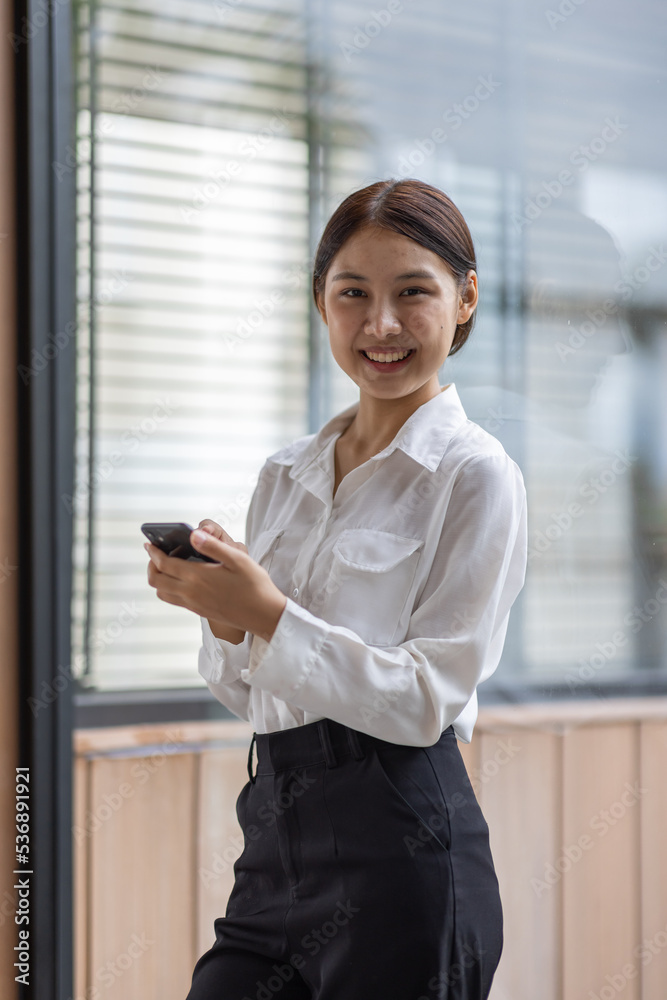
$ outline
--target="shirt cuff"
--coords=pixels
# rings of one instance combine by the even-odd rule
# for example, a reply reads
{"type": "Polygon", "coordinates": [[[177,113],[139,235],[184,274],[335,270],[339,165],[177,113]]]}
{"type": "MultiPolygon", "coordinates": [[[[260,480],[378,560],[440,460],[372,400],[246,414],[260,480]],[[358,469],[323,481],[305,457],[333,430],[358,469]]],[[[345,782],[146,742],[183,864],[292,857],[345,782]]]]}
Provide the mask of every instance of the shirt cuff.
{"type": "Polygon", "coordinates": [[[202,646],[200,650],[198,661],[198,672],[206,680],[214,683],[229,682],[239,678],[242,667],[246,666],[248,662],[249,642],[248,633],[240,644],[236,644],[218,638],[213,634],[207,618],[201,617],[202,637],[202,646]]]}
{"type": "Polygon", "coordinates": [[[308,677],[324,643],[330,631],[328,624],[288,598],[270,642],[254,635],[250,648],[249,666],[241,670],[240,675],[243,681],[268,691],[280,700],[289,701],[294,692],[302,686],[308,677]]]}

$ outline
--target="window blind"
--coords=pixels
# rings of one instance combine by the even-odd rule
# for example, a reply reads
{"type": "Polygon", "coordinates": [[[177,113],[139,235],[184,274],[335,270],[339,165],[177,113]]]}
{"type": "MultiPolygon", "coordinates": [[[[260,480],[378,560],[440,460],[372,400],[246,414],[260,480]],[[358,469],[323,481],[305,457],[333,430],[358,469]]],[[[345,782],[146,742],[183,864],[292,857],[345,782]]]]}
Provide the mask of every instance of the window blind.
{"type": "Polygon", "coordinates": [[[78,270],[79,276],[77,489],[68,502],[75,513],[74,664],[82,685],[99,689],[197,685],[196,655],[200,640],[200,620],[190,612],[159,600],[147,582],[141,522],[218,520],[236,539],[243,540],[246,510],[256,476],[267,454],[307,430],[308,314],[308,170],[305,20],[300,0],[243,4],[140,0],[130,5],[112,1],[78,4],[78,124],[75,157],[78,176],[78,270]]]}

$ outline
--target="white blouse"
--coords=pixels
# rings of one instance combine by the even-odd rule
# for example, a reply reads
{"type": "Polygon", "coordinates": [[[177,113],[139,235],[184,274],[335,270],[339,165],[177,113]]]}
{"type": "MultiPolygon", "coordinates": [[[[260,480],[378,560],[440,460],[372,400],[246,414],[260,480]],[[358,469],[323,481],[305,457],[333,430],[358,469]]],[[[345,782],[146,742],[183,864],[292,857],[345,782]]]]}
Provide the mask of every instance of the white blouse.
{"type": "Polygon", "coordinates": [[[335,441],[357,413],[358,402],[327,422],[317,434],[305,435],[266,459],[247,513],[246,546],[288,600],[270,643],[249,633],[239,645],[215,638],[206,618],[201,618],[203,641],[197,668],[216,698],[260,733],[273,732],[328,718],[397,745],[431,746],[451,723],[459,740],[469,743],[478,712],[476,689],[498,666],[506,634],[510,609],[524,583],[527,558],[526,492],[521,471],[496,438],[467,418],[453,382],[410,415],[387,447],[344,476],[333,499],[335,441]]]}

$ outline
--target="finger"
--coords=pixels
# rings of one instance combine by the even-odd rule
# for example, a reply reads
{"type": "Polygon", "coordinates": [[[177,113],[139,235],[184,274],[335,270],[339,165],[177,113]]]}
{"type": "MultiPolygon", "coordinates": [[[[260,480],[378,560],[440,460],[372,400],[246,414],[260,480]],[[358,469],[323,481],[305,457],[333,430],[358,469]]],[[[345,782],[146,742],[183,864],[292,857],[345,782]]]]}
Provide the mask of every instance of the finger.
{"type": "Polygon", "coordinates": [[[210,519],[204,519],[199,522],[198,528],[206,531],[219,539],[221,531],[224,536],[224,530],[214,521],[210,519]]]}
{"type": "Polygon", "coordinates": [[[185,560],[175,557],[170,556],[158,547],[151,543],[146,542],[144,546],[150,557],[152,563],[157,571],[163,575],[179,579],[190,580],[189,574],[192,564],[185,560]]]}
{"type": "Polygon", "coordinates": [[[148,542],[144,542],[144,547],[150,557],[150,561],[149,565],[156,565],[159,557],[163,553],[160,549],[152,543],[148,542]]]}
{"type": "Polygon", "coordinates": [[[148,554],[150,559],[150,565],[152,565],[159,570],[163,558],[166,558],[166,554],[157,546],[149,542],[145,542],[144,547],[148,554]]]}
{"type": "Polygon", "coordinates": [[[247,548],[243,543],[237,542],[233,539],[231,535],[216,522],[209,519],[205,519],[199,522],[198,528],[206,531],[215,537],[229,544],[242,549],[247,552],[247,548]]]}
{"type": "Polygon", "coordinates": [[[239,557],[244,555],[233,545],[211,536],[207,534],[199,535],[197,530],[193,530],[190,537],[191,543],[196,550],[201,552],[222,563],[229,569],[237,568],[240,563],[239,557]]]}
{"type": "Polygon", "coordinates": [[[159,586],[156,590],[156,596],[164,602],[183,607],[188,607],[180,597],[174,591],[165,590],[163,586],[159,586]]]}
{"type": "MultiPolygon", "coordinates": [[[[192,611],[196,614],[200,614],[193,589],[191,585],[194,581],[187,572],[185,576],[177,577],[160,572],[153,562],[148,563],[148,583],[155,588],[157,597],[164,602],[180,606],[192,611]]],[[[172,563],[182,564],[185,570],[195,565],[175,557],[172,563]]],[[[164,553],[162,553],[171,563],[172,559],[164,553]]]]}
{"type": "Polygon", "coordinates": [[[163,587],[166,581],[175,579],[164,573],[161,573],[153,562],[149,560],[147,572],[147,576],[148,584],[154,588],[163,587]]]}
{"type": "Polygon", "coordinates": [[[222,541],[230,545],[237,547],[239,543],[236,543],[230,534],[224,529],[216,524],[216,530],[211,532],[212,535],[222,541]]]}
{"type": "Polygon", "coordinates": [[[173,579],[166,574],[161,572],[153,561],[149,561],[147,571],[147,577],[149,585],[155,588],[163,586],[166,580],[173,579]]]}

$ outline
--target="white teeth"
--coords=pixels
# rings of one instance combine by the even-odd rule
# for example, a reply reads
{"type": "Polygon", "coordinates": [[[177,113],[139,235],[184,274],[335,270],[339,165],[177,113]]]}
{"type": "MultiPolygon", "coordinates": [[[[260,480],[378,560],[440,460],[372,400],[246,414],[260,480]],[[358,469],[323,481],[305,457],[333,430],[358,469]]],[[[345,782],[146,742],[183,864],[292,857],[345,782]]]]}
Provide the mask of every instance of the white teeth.
{"type": "Polygon", "coordinates": [[[410,352],[408,349],[403,351],[390,353],[378,353],[364,352],[372,361],[387,362],[397,361],[404,359],[410,352]]]}

